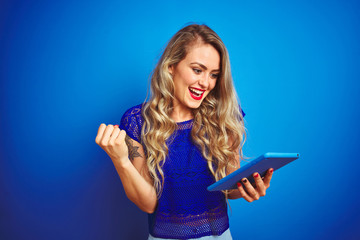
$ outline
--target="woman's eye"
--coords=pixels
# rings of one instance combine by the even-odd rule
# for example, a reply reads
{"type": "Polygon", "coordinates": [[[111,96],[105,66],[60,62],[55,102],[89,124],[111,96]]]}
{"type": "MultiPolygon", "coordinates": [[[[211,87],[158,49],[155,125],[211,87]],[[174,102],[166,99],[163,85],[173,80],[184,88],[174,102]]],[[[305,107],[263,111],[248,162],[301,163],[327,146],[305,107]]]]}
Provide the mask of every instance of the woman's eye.
{"type": "Polygon", "coordinates": [[[211,76],[213,79],[217,79],[219,75],[217,74],[211,74],[211,76]]]}
{"type": "Polygon", "coordinates": [[[199,69],[194,68],[193,71],[197,74],[201,73],[201,70],[199,69]]]}

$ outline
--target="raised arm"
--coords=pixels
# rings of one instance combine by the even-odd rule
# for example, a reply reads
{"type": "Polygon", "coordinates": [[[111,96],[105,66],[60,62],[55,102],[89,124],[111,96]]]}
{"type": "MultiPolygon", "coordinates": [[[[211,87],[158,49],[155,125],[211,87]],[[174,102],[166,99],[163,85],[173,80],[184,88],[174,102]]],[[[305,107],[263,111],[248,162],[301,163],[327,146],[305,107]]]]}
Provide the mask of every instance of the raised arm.
{"type": "Polygon", "coordinates": [[[95,141],[109,156],[112,160],[114,165],[121,180],[127,197],[143,211],[149,213],[154,212],[157,204],[157,198],[156,191],[153,185],[153,183],[146,166],[146,161],[144,151],[142,145],[128,136],[124,130],[120,130],[118,126],[100,124],[95,141]]]}

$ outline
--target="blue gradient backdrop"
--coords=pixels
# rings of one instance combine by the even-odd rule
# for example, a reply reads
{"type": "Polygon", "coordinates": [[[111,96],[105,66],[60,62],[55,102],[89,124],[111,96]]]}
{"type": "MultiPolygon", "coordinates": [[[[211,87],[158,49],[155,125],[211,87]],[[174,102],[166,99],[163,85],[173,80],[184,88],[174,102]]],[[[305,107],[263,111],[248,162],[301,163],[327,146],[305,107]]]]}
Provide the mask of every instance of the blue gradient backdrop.
{"type": "Polygon", "coordinates": [[[148,78],[164,46],[171,36],[187,22],[206,23],[221,35],[229,51],[236,88],[245,112],[248,137],[244,150],[247,157],[255,157],[267,151],[300,152],[301,158],[285,168],[275,172],[271,187],[264,198],[254,203],[248,203],[242,199],[231,201],[231,230],[235,239],[360,239],[360,218],[358,176],[360,164],[358,153],[359,146],[360,14],[359,1],[279,1],[163,1],[124,2],[120,1],[44,1],[2,0],[0,4],[0,96],[1,100],[0,135],[0,239],[145,239],[147,235],[147,216],[126,198],[120,181],[110,159],[94,141],[100,123],[117,124],[124,111],[129,107],[142,102],[147,94],[148,78]]]}

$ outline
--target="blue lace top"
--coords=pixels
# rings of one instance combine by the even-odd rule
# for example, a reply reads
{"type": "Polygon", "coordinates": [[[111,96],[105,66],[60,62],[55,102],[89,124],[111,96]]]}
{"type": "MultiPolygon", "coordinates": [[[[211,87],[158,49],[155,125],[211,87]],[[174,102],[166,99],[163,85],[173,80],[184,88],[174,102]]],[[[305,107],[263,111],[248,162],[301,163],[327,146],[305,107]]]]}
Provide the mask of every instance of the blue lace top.
{"type": "MultiPolygon", "coordinates": [[[[172,141],[167,142],[169,150],[168,155],[163,166],[164,176],[164,187],[156,209],[154,213],[148,215],[149,232],[152,236],[160,238],[180,239],[197,238],[204,236],[215,235],[220,235],[229,228],[229,221],[227,213],[227,206],[224,194],[221,192],[213,192],[207,191],[207,187],[216,181],[208,168],[206,159],[202,155],[200,150],[194,144],[191,138],[192,120],[178,123],[178,128],[171,137],[172,141]]],[[[120,128],[126,131],[129,136],[134,140],[141,143],[141,129],[143,121],[141,114],[141,104],[127,110],[121,119],[120,128]]]]}

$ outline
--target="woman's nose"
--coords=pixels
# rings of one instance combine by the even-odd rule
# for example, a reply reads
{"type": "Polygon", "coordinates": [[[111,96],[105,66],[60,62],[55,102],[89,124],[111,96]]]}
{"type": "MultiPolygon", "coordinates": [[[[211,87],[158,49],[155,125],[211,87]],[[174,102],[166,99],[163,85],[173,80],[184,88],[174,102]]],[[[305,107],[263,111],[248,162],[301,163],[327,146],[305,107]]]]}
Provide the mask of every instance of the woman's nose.
{"type": "Polygon", "coordinates": [[[199,80],[199,85],[203,88],[208,88],[209,84],[209,77],[211,76],[208,76],[204,74],[204,75],[201,76],[199,80]]]}

